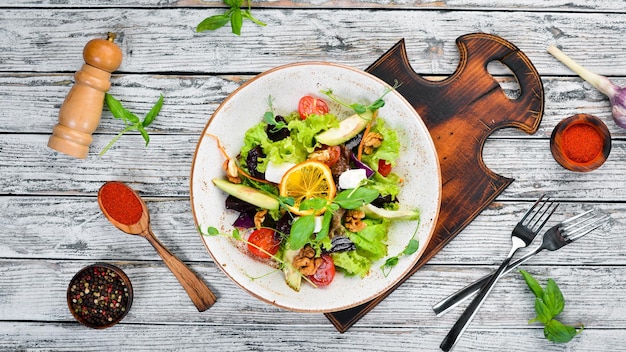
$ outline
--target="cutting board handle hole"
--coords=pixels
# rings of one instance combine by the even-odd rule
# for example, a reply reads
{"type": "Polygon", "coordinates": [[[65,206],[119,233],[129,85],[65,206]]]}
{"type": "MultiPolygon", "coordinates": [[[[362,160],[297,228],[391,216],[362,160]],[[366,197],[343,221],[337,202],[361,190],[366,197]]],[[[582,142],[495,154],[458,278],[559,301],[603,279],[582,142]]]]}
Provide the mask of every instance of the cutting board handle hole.
{"type": "Polygon", "coordinates": [[[518,99],[521,95],[521,87],[515,75],[508,66],[504,65],[501,61],[495,60],[487,63],[487,69],[488,71],[500,85],[504,93],[509,99],[514,100],[518,99]]]}

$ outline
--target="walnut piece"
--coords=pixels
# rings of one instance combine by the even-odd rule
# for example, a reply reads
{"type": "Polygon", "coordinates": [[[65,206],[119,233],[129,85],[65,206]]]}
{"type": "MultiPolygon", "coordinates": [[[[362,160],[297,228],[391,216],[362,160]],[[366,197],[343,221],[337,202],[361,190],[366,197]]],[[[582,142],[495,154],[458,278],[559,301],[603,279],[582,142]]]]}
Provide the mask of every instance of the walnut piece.
{"type": "Polygon", "coordinates": [[[256,213],[254,217],[254,223],[256,228],[259,229],[262,227],[262,224],[268,211],[267,209],[264,209],[257,212],[256,213]]]}
{"type": "Polygon", "coordinates": [[[234,160],[233,159],[229,159],[224,162],[222,167],[226,173],[227,178],[230,182],[238,184],[241,183],[241,179],[240,179],[237,167],[234,160]]]}
{"type": "Polygon", "coordinates": [[[319,257],[315,258],[315,251],[310,245],[306,245],[296,256],[293,261],[293,265],[299,270],[301,274],[306,276],[314,274],[322,263],[323,263],[323,259],[319,257]]]}
{"type": "Polygon", "coordinates": [[[344,225],[349,231],[354,232],[358,232],[364,229],[368,225],[361,220],[366,216],[364,212],[360,210],[348,210],[344,217],[344,225]]]}
{"type": "Polygon", "coordinates": [[[366,134],[363,138],[363,152],[366,154],[372,154],[376,148],[377,148],[381,145],[384,138],[381,134],[373,132],[371,132],[366,134]]]}

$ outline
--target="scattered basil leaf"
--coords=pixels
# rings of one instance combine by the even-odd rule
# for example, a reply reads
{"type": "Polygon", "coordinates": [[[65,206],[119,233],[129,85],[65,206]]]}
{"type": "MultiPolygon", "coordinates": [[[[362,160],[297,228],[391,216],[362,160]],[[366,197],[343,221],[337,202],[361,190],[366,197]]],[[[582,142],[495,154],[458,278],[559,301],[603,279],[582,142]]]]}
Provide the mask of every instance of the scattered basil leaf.
{"type": "Polygon", "coordinates": [[[543,289],[536,279],[533,278],[529,273],[524,270],[519,270],[528,286],[535,295],[535,309],[537,316],[529,321],[529,323],[540,322],[544,324],[544,335],[548,340],[558,343],[565,343],[570,341],[584,329],[582,325],[578,329],[572,326],[563,324],[555,318],[563,311],[565,302],[561,291],[556,283],[553,279],[548,279],[547,288],[543,289]]]}
{"type": "Polygon", "coordinates": [[[231,24],[231,30],[233,34],[240,35],[243,24],[243,20],[247,19],[260,26],[266,26],[266,24],[253,16],[251,12],[251,1],[247,0],[248,8],[242,11],[241,7],[245,1],[241,0],[224,0],[224,3],[230,7],[225,13],[208,17],[199,23],[196,28],[196,32],[201,32],[209,30],[216,30],[224,26],[230,22],[231,24]]]}
{"type": "Polygon", "coordinates": [[[578,330],[574,327],[562,324],[561,322],[553,318],[550,322],[548,322],[544,328],[544,336],[549,340],[556,343],[566,343],[568,342],[579,333],[583,330],[582,329],[578,330]]]}
{"type": "Polygon", "coordinates": [[[132,113],[122,106],[121,102],[108,93],[105,93],[105,103],[112,114],[114,118],[124,120],[125,128],[115,136],[99,154],[101,156],[105,154],[111,147],[124,133],[135,130],[139,132],[145,141],[146,147],[150,141],[150,137],[145,128],[152,124],[162,107],[163,103],[163,96],[161,93],[158,100],[144,118],[142,122],[136,115],[132,113]]]}
{"type": "Polygon", "coordinates": [[[534,294],[535,296],[539,298],[543,296],[543,289],[537,280],[524,270],[519,270],[522,275],[528,286],[534,294]]]}
{"type": "Polygon", "coordinates": [[[549,307],[539,298],[535,298],[535,310],[537,314],[537,318],[534,318],[534,321],[538,321],[544,324],[548,324],[551,319],[552,321],[553,316],[549,307]]]}
{"type": "Polygon", "coordinates": [[[197,26],[196,31],[201,32],[209,30],[215,30],[220,28],[226,25],[230,20],[230,16],[226,14],[222,14],[218,15],[215,15],[207,18],[200,22],[197,26]]]}

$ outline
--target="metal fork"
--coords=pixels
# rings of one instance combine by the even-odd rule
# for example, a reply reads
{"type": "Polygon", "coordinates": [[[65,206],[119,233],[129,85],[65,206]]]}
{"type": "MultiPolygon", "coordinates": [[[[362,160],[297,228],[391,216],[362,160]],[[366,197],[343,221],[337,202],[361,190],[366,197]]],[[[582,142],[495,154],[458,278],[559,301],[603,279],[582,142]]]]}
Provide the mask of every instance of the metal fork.
{"type": "MultiPolygon", "coordinates": [[[[508,265],[501,275],[504,276],[518,267],[543,250],[555,251],[576,240],[588,234],[602,225],[609,219],[609,215],[600,216],[591,210],[565,220],[549,229],[543,236],[539,246],[521,258],[508,265]]],[[[489,274],[461,289],[433,306],[433,309],[437,316],[441,316],[479,291],[484,284],[491,278],[492,274],[489,274]]]]}
{"type": "Polygon", "coordinates": [[[547,201],[542,202],[543,194],[524,215],[521,220],[517,223],[511,235],[512,243],[511,250],[500,266],[466,309],[446,336],[439,347],[446,352],[452,349],[475,316],[478,310],[507,266],[510,262],[514,254],[521,248],[528,246],[533,240],[559,205],[553,201],[547,201]]]}

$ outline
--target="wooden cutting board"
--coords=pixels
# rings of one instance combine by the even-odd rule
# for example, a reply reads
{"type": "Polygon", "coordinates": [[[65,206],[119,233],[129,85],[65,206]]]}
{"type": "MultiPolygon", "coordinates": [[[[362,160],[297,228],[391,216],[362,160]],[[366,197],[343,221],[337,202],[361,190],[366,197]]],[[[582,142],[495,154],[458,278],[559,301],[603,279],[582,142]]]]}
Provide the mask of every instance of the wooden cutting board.
{"type": "Polygon", "coordinates": [[[430,132],[438,154],[442,175],[442,204],[434,235],[422,257],[403,280],[374,300],[351,309],[325,314],[339,332],[344,332],[411,276],[449,242],[504,190],[514,180],[496,174],[486,167],[482,158],[483,145],[488,136],[496,130],[505,127],[516,127],[529,134],[535,133],[542,119],[544,107],[544,95],[542,82],[539,75],[527,56],[511,43],[497,36],[481,33],[460,36],[456,41],[460,54],[459,66],[453,75],[442,81],[429,81],[415,73],[409,63],[403,39],[369,67],[366,71],[393,85],[396,80],[402,84],[397,90],[410,102],[424,121],[430,132]],[[507,97],[499,84],[487,70],[487,64],[495,60],[499,61],[508,67],[515,75],[521,89],[521,95],[513,101],[507,97]]]}

